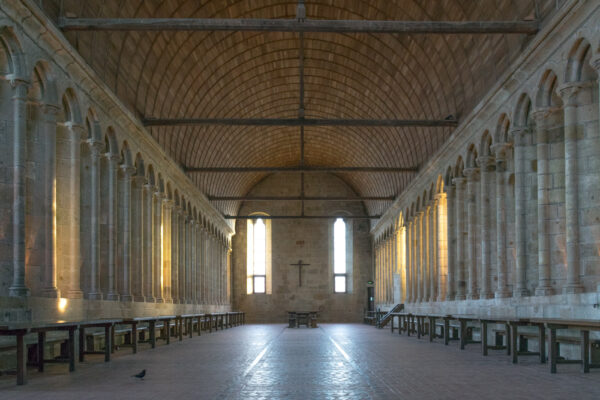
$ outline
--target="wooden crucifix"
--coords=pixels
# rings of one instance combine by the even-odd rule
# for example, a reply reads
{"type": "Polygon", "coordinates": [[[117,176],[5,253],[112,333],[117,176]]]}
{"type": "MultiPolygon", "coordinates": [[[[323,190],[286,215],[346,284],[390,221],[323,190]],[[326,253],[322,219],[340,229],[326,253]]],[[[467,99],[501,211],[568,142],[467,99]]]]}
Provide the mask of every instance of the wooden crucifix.
{"type": "Polygon", "coordinates": [[[297,266],[299,269],[299,287],[303,285],[300,284],[302,284],[301,275],[301,271],[303,266],[308,266],[311,264],[302,263],[302,260],[299,260],[298,263],[294,264],[289,264],[292,266],[297,266]]]}

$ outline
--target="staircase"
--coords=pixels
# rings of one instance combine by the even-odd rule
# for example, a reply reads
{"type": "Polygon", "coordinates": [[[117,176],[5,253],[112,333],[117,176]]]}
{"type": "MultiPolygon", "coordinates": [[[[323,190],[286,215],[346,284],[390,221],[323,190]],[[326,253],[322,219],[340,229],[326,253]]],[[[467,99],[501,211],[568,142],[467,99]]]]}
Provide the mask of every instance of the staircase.
{"type": "Polygon", "coordinates": [[[387,324],[392,318],[391,314],[393,313],[402,311],[404,308],[404,304],[397,304],[386,314],[380,318],[377,322],[376,326],[381,329],[385,327],[387,324]]]}

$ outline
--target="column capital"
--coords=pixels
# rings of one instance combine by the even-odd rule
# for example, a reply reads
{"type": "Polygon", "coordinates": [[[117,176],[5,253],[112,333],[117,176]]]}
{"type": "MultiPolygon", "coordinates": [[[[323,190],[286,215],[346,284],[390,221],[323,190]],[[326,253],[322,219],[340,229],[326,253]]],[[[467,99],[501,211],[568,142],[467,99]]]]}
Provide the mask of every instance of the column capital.
{"type": "Polygon", "coordinates": [[[460,176],[452,179],[453,186],[457,188],[464,185],[466,182],[466,177],[460,176]]]}
{"type": "Polygon", "coordinates": [[[104,153],[104,156],[111,165],[116,165],[120,160],[120,156],[109,151],[109,152],[104,153]]]}
{"type": "Polygon", "coordinates": [[[557,107],[542,107],[534,110],[531,114],[534,119],[535,120],[537,125],[540,125],[544,123],[546,119],[550,117],[553,113],[557,113],[561,111],[561,108],[557,107]]]}
{"type": "Polygon", "coordinates": [[[145,185],[146,179],[143,175],[137,175],[137,174],[132,176],[132,181],[140,186],[140,187],[145,185]]]}
{"type": "Polygon", "coordinates": [[[165,208],[169,209],[173,209],[174,205],[174,201],[165,196],[162,201],[165,208]]]}
{"type": "Polygon", "coordinates": [[[41,106],[42,112],[47,115],[56,115],[60,112],[60,108],[59,106],[55,104],[51,104],[43,103],[41,106]]]}
{"type": "Polygon", "coordinates": [[[153,194],[154,198],[159,201],[161,201],[163,199],[164,195],[160,190],[159,188],[155,186],[154,188],[155,190],[153,194]]]}
{"type": "Polygon", "coordinates": [[[136,168],[135,168],[132,166],[126,164],[122,164],[118,166],[120,167],[119,168],[125,176],[129,176],[130,177],[136,172],[136,168]]]}
{"type": "Polygon", "coordinates": [[[446,195],[447,190],[455,187],[452,185],[446,185],[444,189],[445,189],[445,192],[440,193],[436,193],[434,196],[434,199],[436,203],[439,203],[440,199],[444,198],[446,195]]]}
{"type": "Polygon", "coordinates": [[[495,157],[496,164],[501,163],[506,161],[507,153],[510,148],[511,148],[511,144],[509,143],[498,143],[491,146],[491,151],[494,153],[495,157]]]}
{"type": "Polygon", "coordinates": [[[478,177],[478,175],[480,171],[480,169],[476,167],[472,167],[468,168],[463,169],[463,173],[467,179],[467,181],[475,181],[478,177]]]}
{"type": "Polygon", "coordinates": [[[148,182],[147,183],[143,185],[144,190],[146,190],[148,192],[153,193],[155,190],[155,186],[148,182]]]}
{"type": "Polygon", "coordinates": [[[525,139],[527,135],[531,134],[531,129],[528,127],[525,126],[521,127],[515,127],[510,130],[509,135],[513,138],[513,142],[515,146],[520,146],[524,145],[525,139]]]}
{"type": "Polygon", "coordinates": [[[483,156],[479,156],[476,160],[477,164],[481,169],[483,171],[491,171],[494,169],[495,163],[495,157],[492,155],[481,155],[483,156]]]}
{"type": "Polygon", "coordinates": [[[577,106],[577,97],[580,91],[587,86],[584,82],[568,82],[559,86],[558,89],[560,96],[567,107],[572,107],[577,106]]]}

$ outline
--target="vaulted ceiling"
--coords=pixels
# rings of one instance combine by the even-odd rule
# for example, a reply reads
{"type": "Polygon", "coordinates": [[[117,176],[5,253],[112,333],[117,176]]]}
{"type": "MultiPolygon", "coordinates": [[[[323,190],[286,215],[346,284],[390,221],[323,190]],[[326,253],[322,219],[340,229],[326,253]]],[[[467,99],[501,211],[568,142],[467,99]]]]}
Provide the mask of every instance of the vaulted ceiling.
{"type": "MultiPolygon", "coordinates": [[[[298,116],[300,86],[298,33],[284,32],[97,31],[93,32],[64,32],[68,39],[103,80],[134,113],[142,118],[293,118],[298,116]]],[[[304,33],[305,114],[308,118],[420,119],[443,119],[450,114],[459,118],[468,114],[515,58],[530,37],[522,34],[426,34],[304,33]]],[[[276,126],[165,126],[148,128],[151,134],[177,162],[186,167],[297,166],[300,159],[300,128],[276,126]]],[[[353,127],[319,126],[305,128],[305,165],[315,166],[419,167],[448,139],[453,127],[353,127]]],[[[307,19],[324,19],[475,21],[518,21],[534,14],[535,0],[306,0],[307,19]]],[[[71,17],[111,18],[296,18],[297,0],[64,0],[63,15],[71,17]]],[[[374,173],[349,172],[338,175],[361,196],[395,196],[414,178],[415,172],[374,173]]],[[[209,196],[243,196],[268,173],[207,173],[189,172],[190,178],[209,196]]],[[[218,201],[214,205],[226,214],[237,214],[239,201],[218,201]]],[[[380,214],[390,206],[390,202],[366,202],[368,214],[380,214]]],[[[59,0],[44,0],[42,4],[47,14],[57,20],[59,0]]],[[[543,18],[552,10],[554,0],[537,0],[538,11],[543,18]]]]}

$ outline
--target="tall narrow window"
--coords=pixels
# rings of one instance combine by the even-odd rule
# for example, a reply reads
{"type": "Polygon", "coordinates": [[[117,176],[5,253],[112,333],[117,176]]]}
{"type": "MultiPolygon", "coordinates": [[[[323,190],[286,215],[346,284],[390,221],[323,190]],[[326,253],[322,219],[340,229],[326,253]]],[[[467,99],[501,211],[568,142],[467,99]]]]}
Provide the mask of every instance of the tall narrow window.
{"type": "Polygon", "coordinates": [[[342,218],[338,218],[334,224],[334,289],[335,293],[345,293],[347,290],[347,275],[346,252],[346,224],[342,218]]]}
{"type": "Polygon", "coordinates": [[[261,217],[253,221],[248,219],[247,230],[247,294],[260,293],[266,293],[267,281],[266,283],[267,267],[267,228],[265,222],[261,217]]]}

